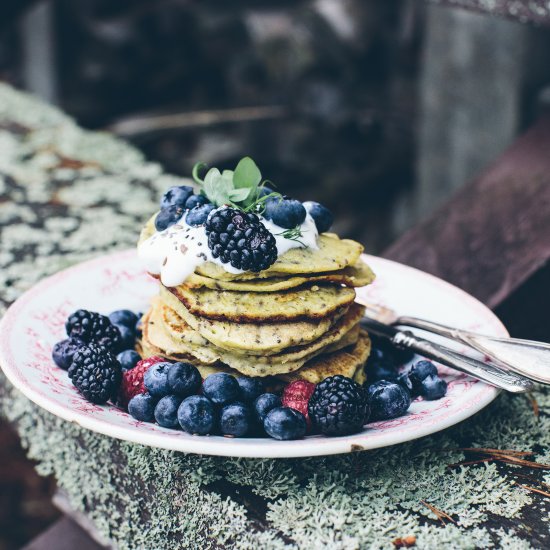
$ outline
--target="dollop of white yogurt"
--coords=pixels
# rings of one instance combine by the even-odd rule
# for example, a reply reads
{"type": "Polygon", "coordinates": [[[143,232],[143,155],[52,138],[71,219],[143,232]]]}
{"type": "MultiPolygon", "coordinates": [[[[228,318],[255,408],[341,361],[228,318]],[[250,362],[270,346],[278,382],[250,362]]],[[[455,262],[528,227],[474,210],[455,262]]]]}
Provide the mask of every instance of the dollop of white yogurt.
{"type": "MultiPolygon", "coordinates": [[[[161,283],[167,287],[173,287],[182,284],[201,264],[212,262],[222,267],[225,271],[235,274],[243,273],[244,270],[234,268],[231,264],[222,262],[220,258],[214,258],[208,246],[208,241],[204,226],[193,227],[185,223],[185,213],[180,220],[175,224],[162,231],[158,231],[139,245],[138,250],[138,256],[149,273],[160,276],[161,283]]],[[[278,258],[293,248],[318,248],[317,239],[318,233],[313,219],[308,212],[304,221],[300,227],[301,236],[294,239],[287,239],[283,234],[286,230],[263,217],[259,216],[262,223],[275,238],[278,258]]],[[[215,209],[210,215],[217,211],[215,209]]]]}

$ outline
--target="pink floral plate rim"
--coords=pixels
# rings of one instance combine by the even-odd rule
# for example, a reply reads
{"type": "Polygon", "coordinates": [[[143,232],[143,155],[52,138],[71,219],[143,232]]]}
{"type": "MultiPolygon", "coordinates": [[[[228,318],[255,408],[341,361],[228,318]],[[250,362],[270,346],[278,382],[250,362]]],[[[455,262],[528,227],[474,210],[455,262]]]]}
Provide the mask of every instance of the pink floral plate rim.
{"type": "MultiPolygon", "coordinates": [[[[435,402],[415,401],[407,415],[396,419],[368,424],[361,433],[343,437],[310,436],[298,441],[280,441],[252,438],[235,439],[218,436],[195,436],[137,421],[115,406],[99,406],[88,403],[76,392],[65,372],[54,365],[50,355],[53,344],[64,337],[63,324],[66,317],[72,310],[82,307],[107,313],[117,308],[143,309],[156,290],[157,283],[144,272],[133,249],[104,256],[73,266],[43,280],[22,295],[7,311],[0,323],[0,365],[10,382],[28,398],[39,406],[63,419],[104,435],[140,444],[183,452],[236,457],[281,458],[316,456],[379,448],[408,441],[440,431],[471,416],[490,403],[500,393],[495,388],[444,367],[442,371],[449,384],[449,391],[445,398],[435,402]]],[[[412,314],[495,335],[507,335],[506,329],[491,311],[467,293],[440,279],[416,269],[379,257],[364,255],[365,259],[378,275],[375,284],[357,290],[370,300],[383,302],[403,314],[412,314]]]]}

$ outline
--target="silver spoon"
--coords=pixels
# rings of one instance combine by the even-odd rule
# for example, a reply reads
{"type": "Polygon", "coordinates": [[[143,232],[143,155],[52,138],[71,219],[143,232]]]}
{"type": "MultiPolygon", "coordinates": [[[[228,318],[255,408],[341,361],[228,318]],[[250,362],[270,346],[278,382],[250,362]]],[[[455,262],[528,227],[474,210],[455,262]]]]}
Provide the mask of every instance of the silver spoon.
{"type": "Polygon", "coordinates": [[[550,384],[550,344],[527,340],[512,338],[493,337],[451,327],[435,322],[408,316],[399,316],[391,308],[377,304],[373,304],[356,297],[357,302],[366,307],[368,316],[384,324],[413,327],[446,337],[452,340],[460,342],[484,354],[493,361],[514,372],[533,380],[546,384],[550,384]]]}

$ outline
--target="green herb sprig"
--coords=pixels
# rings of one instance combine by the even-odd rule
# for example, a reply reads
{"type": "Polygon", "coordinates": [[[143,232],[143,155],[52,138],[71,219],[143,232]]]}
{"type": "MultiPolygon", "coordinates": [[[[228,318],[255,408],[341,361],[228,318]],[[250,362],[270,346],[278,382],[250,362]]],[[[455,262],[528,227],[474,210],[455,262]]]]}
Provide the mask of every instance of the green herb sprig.
{"type": "Polygon", "coordinates": [[[205,164],[200,162],[194,165],[192,172],[192,177],[201,187],[201,192],[216,206],[228,205],[246,212],[252,211],[262,213],[265,208],[265,201],[271,198],[283,199],[281,194],[274,192],[261,196],[261,191],[268,181],[262,181],[262,175],[255,162],[249,157],[244,157],[239,162],[234,170],[223,170],[223,172],[216,168],[210,168],[205,164]],[[203,179],[200,174],[208,169],[203,179]]]}
{"type": "Polygon", "coordinates": [[[303,233],[299,225],[297,226],[286,230],[276,235],[278,236],[282,236],[287,239],[295,241],[305,248],[307,246],[299,239],[303,238],[303,233]]]}

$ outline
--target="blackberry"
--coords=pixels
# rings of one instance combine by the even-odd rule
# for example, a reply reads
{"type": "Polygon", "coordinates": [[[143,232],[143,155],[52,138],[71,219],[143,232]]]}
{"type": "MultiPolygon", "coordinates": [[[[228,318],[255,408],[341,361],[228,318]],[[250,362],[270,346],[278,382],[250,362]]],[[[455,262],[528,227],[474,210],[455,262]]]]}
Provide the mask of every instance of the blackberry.
{"type": "Polygon", "coordinates": [[[308,410],[313,429],[328,436],[335,436],[351,434],[360,431],[368,418],[369,410],[364,392],[360,385],[349,378],[339,375],[327,378],[318,384],[309,401],[308,410]]]}
{"type": "Polygon", "coordinates": [[[206,222],[205,228],[208,239],[208,244],[214,258],[220,258],[223,263],[230,263],[234,268],[249,271],[258,272],[266,269],[277,260],[277,251],[275,238],[261,222],[257,215],[253,213],[246,213],[232,208],[226,207],[213,212],[206,222]]]}
{"type": "Polygon", "coordinates": [[[120,331],[107,317],[98,313],[80,309],[70,315],[66,322],[65,326],[67,334],[70,337],[79,339],[86,343],[94,342],[112,350],[115,352],[122,350],[122,339],[120,331]]]}
{"type": "Polygon", "coordinates": [[[76,351],[68,371],[69,377],[77,389],[88,401],[98,404],[104,404],[110,399],[114,400],[119,388],[122,376],[120,364],[109,350],[97,343],[89,343],[76,351]]]}

